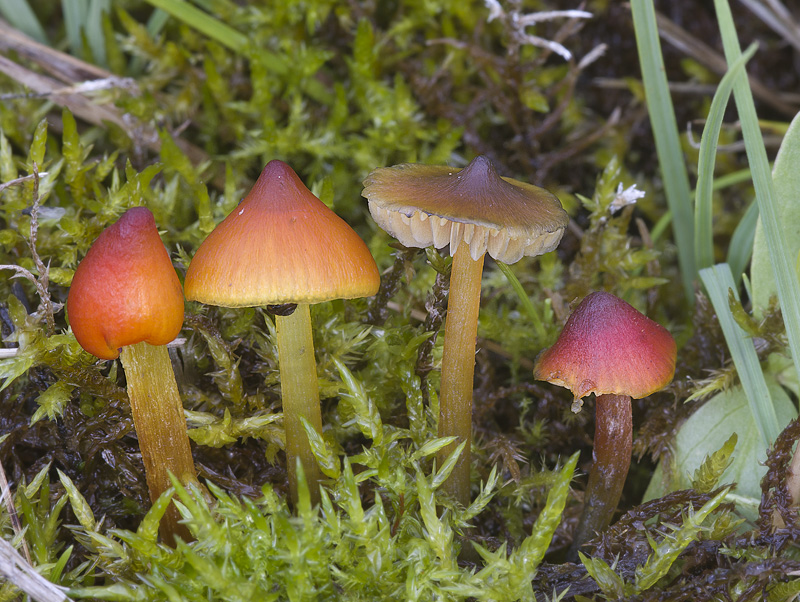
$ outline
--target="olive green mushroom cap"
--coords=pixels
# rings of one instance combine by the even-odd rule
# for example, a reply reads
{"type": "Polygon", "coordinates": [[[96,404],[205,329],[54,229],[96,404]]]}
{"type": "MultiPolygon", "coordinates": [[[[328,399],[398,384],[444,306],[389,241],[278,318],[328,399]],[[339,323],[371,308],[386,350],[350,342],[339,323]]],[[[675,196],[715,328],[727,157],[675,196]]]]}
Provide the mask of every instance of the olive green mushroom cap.
{"type": "Polygon", "coordinates": [[[556,249],[568,222],[568,216],[555,196],[545,189],[513,179],[499,176],[491,162],[485,156],[478,156],[463,169],[419,164],[406,164],[376,169],[365,178],[363,196],[367,198],[371,215],[379,226],[407,247],[449,246],[453,256],[462,242],[469,246],[471,256],[475,261],[488,252],[495,260],[513,264],[523,256],[536,256],[556,249]]]}

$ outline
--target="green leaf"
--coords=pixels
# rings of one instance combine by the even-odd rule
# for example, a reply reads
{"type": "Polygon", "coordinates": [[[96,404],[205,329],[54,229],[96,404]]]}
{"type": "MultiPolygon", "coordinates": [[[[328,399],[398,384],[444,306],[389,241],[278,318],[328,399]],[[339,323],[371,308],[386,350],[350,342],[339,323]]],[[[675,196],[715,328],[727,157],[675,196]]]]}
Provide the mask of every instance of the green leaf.
{"type": "Polygon", "coordinates": [[[588,557],[579,551],[579,559],[586,569],[588,574],[597,584],[600,589],[606,597],[614,599],[620,599],[632,593],[630,588],[621,576],[620,576],[601,558],[588,557]]]}
{"type": "Polygon", "coordinates": [[[454,436],[450,436],[446,437],[441,437],[429,440],[424,443],[412,455],[410,459],[413,461],[418,461],[423,458],[434,454],[443,448],[455,442],[458,438],[454,436]]]}
{"type": "MultiPolygon", "coordinates": [[[[795,259],[800,251],[800,238],[797,234],[800,229],[800,205],[797,201],[800,188],[800,120],[799,113],[793,120],[784,138],[774,163],[772,174],[775,190],[775,211],[779,218],[778,222],[786,243],[785,252],[795,259]]],[[[768,307],[770,298],[777,294],[777,286],[770,258],[766,236],[761,219],[757,220],[750,271],[753,294],[753,303],[754,313],[758,316],[768,307]]]]}
{"type": "Polygon", "coordinates": [[[692,480],[692,487],[699,493],[709,493],[717,487],[718,483],[726,469],[730,466],[734,450],[738,441],[738,437],[737,433],[733,433],[720,449],[706,456],[702,464],[694,473],[692,480]]]}
{"type": "Polygon", "coordinates": [[[466,442],[467,441],[462,441],[446,458],[441,467],[438,467],[437,471],[432,480],[432,486],[434,489],[438,489],[450,475],[455,466],[456,462],[463,452],[466,442]]]}
{"type": "Polygon", "coordinates": [[[337,479],[341,473],[339,458],[327,444],[324,440],[321,434],[317,432],[311,424],[304,417],[300,417],[301,422],[310,443],[311,449],[322,471],[328,478],[337,479]]]}
{"type": "Polygon", "coordinates": [[[88,503],[78,490],[71,479],[59,469],[58,472],[59,478],[69,498],[73,512],[81,525],[86,531],[94,531],[96,527],[96,522],[92,511],[88,503]]]}
{"type": "MultiPolygon", "coordinates": [[[[645,494],[645,500],[657,498],[671,491],[690,488],[692,484],[692,477],[707,457],[724,448],[732,436],[736,433],[738,440],[733,460],[718,480],[723,483],[737,482],[735,492],[742,502],[751,501],[748,505],[740,505],[739,510],[747,517],[753,520],[756,516],[755,510],[761,498],[760,482],[766,471],[764,464],[767,451],[760,438],[743,388],[738,385],[716,395],[701,407],[682,425],[675,438],[672,466],[665,467],[662,461],[656,469],[645,494]]],[[[781,424],[786,424],[797,414],[793,404],[785,390],[768,374],[767,385],[781,424]]]]}
{"type": "Polygon", "coordinates": [[[453,532],[447,523],[439,518],[436,513],[436,507],[434,493],[434,489],[424,476],[421,470],[418,470],[416,479],[418,500],[420,505],[420,512],[426,531],[426,537],[439,558],[444,568],[452,568],[455,564],[453,545],[453,532]]]}
{"type": "Polygon", "coordinates": [[[35,423],[45,416],[49,419],[53,420],[63,415],[64,408],[71,398],[74,386],[62,381],[58,381],[52,385],[36,399],[39,407],[33,415],[31,419],[31,424],[35,423]]]}
{"type": "Polygon", "coordinates": [[[374,402],[369,397],[363,387],[341,360],[337,358],[332,358],[348,391],[342,397],[352,405],[355,416],[354,420],[362,434],[372,440],[374,446],[380,446],[383,439],[383,429],[380,415],[374,402]]]}
{"type": "Polygon", "coordinates": [[[46,119],[42,119],[37,126],[32,139],[28,155],[27,169],[31,172],[34,162],[39,170],[41,170],[44,162],[48,132],[48,124],[46,119]]]}
{"type": "Polygon", "coordinates": [[[563,511],[565,507],[570,488],[570,484],[579,458],[579,452],[575,452],[559,472],[548,494],[545,508],[541,511],[534,524],[531,535],[526,538],[512,554],[512,560],[523,568],[532,577],[535,570],[540,565],[549,546],[556,529],[561,522],[563,511]]]}
{"type": "Polygon", "coordinates": [[[729,490],[725,489],[710,500],[698,511],[694,512],[690,509],[684,517],[683,525],[672,533],[664,533],[660,542],[656,542],[648,537],[653,552],[643,566],[637,567],[636,572],[635,593],[640,593],[651,588],[661,579],[666,576],[676,559],[691,543],[695,541],[704,521],[728,496],[729,490]]]}

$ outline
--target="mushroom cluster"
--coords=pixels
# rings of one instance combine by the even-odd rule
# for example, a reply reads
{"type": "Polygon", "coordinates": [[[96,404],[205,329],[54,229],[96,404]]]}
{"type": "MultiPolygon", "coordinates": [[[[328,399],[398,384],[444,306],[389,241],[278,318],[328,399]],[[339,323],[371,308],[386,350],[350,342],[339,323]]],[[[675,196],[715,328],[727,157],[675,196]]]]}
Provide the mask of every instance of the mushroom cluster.
{"type": "MultiPolygon", "coordinates": [[[[343,220],[316,198],[288,165],[275,159],[267,164],[248,195],[213,231],[198,248],[185,275],[186,299],[226,307],[266,306],[275,319],[286,442],[287,470],[291,497],[298,500],[298,469],[303,468],[313,502],[318,502],[322,477],[306,431],[307,425],[321,436],[322,426],[310,308],[311,303],[375,295],[381,282],[377,267],[366,245],[343,220]]],[[[445,248],[453,255],[441,374],[439,437],[454,436],[455,442],[438,453],[440,463],[461,443],[465,447],[443,489],[461,506],[469,504],[471,421],[477,326],[485,254],[505,264],[552,251],[558,244],[569,219],[555,196],[540,187],[499,176],[489,159],[479,156],[463,168],[409,164],[374,170],[365,180],[364,194],[375,222],[406,246],[445,248]]],[[[184,483],[197,482],[181,401],[165,346],[182,329],[184,296],[149,209],[133,208],[99,236],[76,271],[66,306],[72,330],[82,347],[102,359],[120,358],[126,374],[134,422],[142,451],[151,498],[154,502],[170,485],[170,472],[184,483]]],[[[674,374],[677,346],[668,331],[613,295],[598,291],[585,297],[569,318],[557,342],[538,356],[533,376],[572,390],[576,412],[587,394],[596,394],[596,428],[593,461],[586,492],[586,503],[570,555],[609,522],[618,503],[630,463],[632,440],[631,397],[642,398],[668,385],[674,374]]],[[[172,504],[162,523],[162,536],[167,542],[190,537],[172,504]]]]}

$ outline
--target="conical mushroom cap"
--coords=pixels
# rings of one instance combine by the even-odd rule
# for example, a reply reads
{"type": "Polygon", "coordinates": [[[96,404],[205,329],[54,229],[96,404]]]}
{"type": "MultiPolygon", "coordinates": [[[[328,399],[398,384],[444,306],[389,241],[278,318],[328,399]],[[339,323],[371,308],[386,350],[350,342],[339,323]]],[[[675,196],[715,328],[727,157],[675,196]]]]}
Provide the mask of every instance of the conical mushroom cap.
{"type": "Polygon", "coordinates": [[[267,164],[249,194],[211,233],[199,247],[187,271],[185,282],[185,298],[213,305],[237,307],[292,303],[314,303],[334,299],[373,296],[379,288],[380,278],[376,264],[366,245],[348,225],[309,191],[291,168],[281,161],[274,160],[267,164]]]}
{"type": "Polygon", "coordinates": [[[76,269],[68,295],[67,310],[70,324],[77,340],[85,350],[102,359],[114,359],[118,357],[120,348],[144,341],[154,345],[163,345],[173,340],[181,330],[184,317],[184,301],[180,283],[165,247],[159,236],[152,213],[146,207],[135,207],[125,212],[118,221],[100,234],[76,269]]]}
{"type": "Polygon", "coordinates": [[[479,156],[461,170],[445,166],[405,164],[375,170],[365,179],[363,195],[368,199],[371,214],[378,225],[407,247],[448,246],[453,256],[461,242],[468,244],[472,258],[476,260],[487,252],[495,259],[507,263],[517,262],[522,256],[535,256],[551,251],[557,246],[568,223],[568,216],[555,196],[545,189],[513,179],[499,176],[490,161],[485,156],[479,156]]]}
{"type": "Polygon", "coordinates": [[[668,331],[639,312],[629,304],[606,292],[595,292],[585,297],[569,318],[555,344],[537,357],[533,377],[570,389],[577,400],[591,393],[625,395],[638,399],[649,395],[665,387],[673,380],[676,358],[676,343],[668,331]]]}

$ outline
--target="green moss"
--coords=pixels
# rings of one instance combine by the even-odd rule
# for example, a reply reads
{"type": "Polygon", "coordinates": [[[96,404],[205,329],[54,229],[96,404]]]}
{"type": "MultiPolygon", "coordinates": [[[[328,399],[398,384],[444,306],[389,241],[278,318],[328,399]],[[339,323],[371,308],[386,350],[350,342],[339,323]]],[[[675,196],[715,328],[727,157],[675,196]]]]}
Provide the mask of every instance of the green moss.
{"type": "MultiPolygon", "coordinates": [[[[555,339],[575,299],[599,288],[623,297],[678,334],[681,351],[675,384],[635,406],[637,452],[666,458],[675,428],[708,395],[735,382],[713,314],[701,296],[692,314],[675,288],[679,279],[673,237],[661,227],[665,209],[650,142],[638,124],[643,101],[634,52],[611,47],[601,65],[628,87],[619,97],[579,63],[620,19],[611,2],[588,3],[597,14],[578,35],[561,21],[543,21],[525,32],[562,41],[578,59],[567,63],[521,40],[509,10],[543,11],[544,3],[499,3],[505,13],[490,22],[485,4],[453,1],[346,3],[330,0],[254,4],[214,0],[196,4],[209,28],[170,1],[174,16],[132,0],[87,19],[86,42],[76,45],[53,7],[36,8],[52,47],[69,49],[78,57],[102,56],[115,74],[132,79],[89,98],[89,112],[62,110],[57,97],[30,97],[22,85],[3,74],[0,83],[15,96],[0,103],[0,270],[0,329],[12,357],[0,358],[0,459],[8,472],[15,511],[0,510],[2,536],[20,550],[27,545],[36,571],[77,598],[108,600],[463,600],[604,599],[619,595],[675,600],[702,582],[710,598],[766,589],[771,600],[796,594],[797,535],[785,477],[797,426],[791,426],[769,454],[758,525],[743,524],[718,480],[733,452],[729,446],[710,456],[689,489],[638,505],[642,483],[629,484],[616,522],[590,545],[584,567],[562,562],[582,503],[583,476],[591,462],[592,415],[571,413],[569,393],[532,380],[535,356],[555,339]],[[170,549],[157,542],[157,524],[170,498],[150,505],[120,369],[86,354],[73,338],[63,307],[74,270],[96,237],[131,206],[149,207],[181,278],[196,248],[247,192],[266,160],[285,159],[319,197],[365,238],[382,272],[382,289],[375,298],[318,304],[312,311],[325,432],[307,432],[326,480],[320,507],[311,508],[304,490],[296,507],[288,506],[274,321],[260,308],[228,309],[189,303],[181,342],[171,351],[200,475],[208,490],[175,491],[194,541],[170,549]],[[460,166],[478,152],[490,156],[502,173],[557,191],[573,220],[557,251],[502,269],[489,260],[484,274],[475,380],[472,503],[463,509],[438,491],[457,456],[437,466],[434,453],[449,442],[436,438],[440,362],[450,263],[446,251],[403,249],[371,221],[361,191],[363,178],[375,167],[414,161],[460,166]],[[635,183],[648,194],[634,206],[615,208],[618,191],[635,183]],[[112,120],[92,121],[92,102],[110,111],[112,120]],[[625,102],[622,118],[607,118],[613,107],[625,102]],[[789,526],[776,530],[776,514],[789,526]]],[[[731,305],[737,320],[757,341],[765,368],[796,393],[796,375],[786,368],[784,322],[774,306],[756,323],[746,303],[731,305]]],[[[746,185],[715,197],[715,244],[720,258],[750,196],[746,185]]],[[[741,156],[730,154],[716,161],[720,176],[742,169],[741,156]]],[[[709,80],[705,66],[685,60],[677,73],[709,80]]],[[[707,101],[688,101],[677,108],[692,118],[705,115],[707,101]]],[[[630,478],[650,477],[646,454],[630,478]]],[[[9,59],[36,71],[31,58],[12,52],[9,59]]],[[[0,600],[14,600],[19,591],[4,582],[0,600]]]]}

